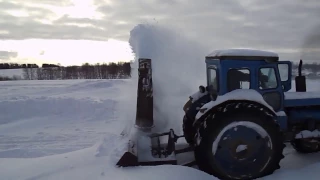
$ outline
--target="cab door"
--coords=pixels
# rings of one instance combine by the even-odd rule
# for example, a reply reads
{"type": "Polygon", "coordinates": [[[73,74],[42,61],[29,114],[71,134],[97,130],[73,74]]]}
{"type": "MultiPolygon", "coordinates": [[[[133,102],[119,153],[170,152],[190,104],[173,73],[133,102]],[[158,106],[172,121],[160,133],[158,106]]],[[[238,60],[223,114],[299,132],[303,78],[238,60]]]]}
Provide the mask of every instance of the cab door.
{"type": "Polygon", "coordinates": [[[266,102],[276,111],[278,111],[283,110],[284,96],[283,91],[283,87],[281,81],[277,64],[270,64],[263,66],[259,67],[256,71],[257,75],[256,78],[257,86],[257,91],[260,92],[266,102]]]}
{"type": "Polygon", "coordinates": [[[282,62],[278,62],[278,68],[281,80],[282,87],[284,92],[288,92],[291,88],[292,76],[291,78],[292,70],[292,62],[288,61],[280,61],[282,62]]]}

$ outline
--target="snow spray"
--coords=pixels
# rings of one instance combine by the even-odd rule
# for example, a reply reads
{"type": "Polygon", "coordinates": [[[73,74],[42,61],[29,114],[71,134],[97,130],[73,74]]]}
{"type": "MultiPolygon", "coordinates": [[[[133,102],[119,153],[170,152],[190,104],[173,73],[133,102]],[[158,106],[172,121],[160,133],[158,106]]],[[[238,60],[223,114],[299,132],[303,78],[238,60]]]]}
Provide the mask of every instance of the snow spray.
{"type": "MultiPolygon", "coordinates": [[[[140,24],[131,29],[129,42],[135,56],[135,61],[136,61],[140,58],[148,58],[152,59],[153,86],[154,106],[154,115],[155,131],[166,131],[170,128],[173,128],[177,133],[181,131],[183,115],[184,115],[183,108],[184,103],[187,101],[189,96],[198,90],[199,85],[205,85],[206,72],[205,71],[205,57],[210,51],[209,49],[194,41],[183,36],[181,32],[176,32],[167,28],[161,27],[158,25],[140,24]]],[[[137,62],[134,63],[134,68],[137,69],[137,62]]]]}

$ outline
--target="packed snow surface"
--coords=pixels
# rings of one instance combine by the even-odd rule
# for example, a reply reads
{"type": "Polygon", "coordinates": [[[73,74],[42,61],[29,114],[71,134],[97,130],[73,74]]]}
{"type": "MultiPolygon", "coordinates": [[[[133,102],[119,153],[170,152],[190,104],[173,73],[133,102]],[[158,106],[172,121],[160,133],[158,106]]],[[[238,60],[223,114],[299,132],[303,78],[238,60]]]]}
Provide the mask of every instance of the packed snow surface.
{"type": "Polygon", "coordinates": [[[243,151],[247,149],[247,145],[238,145],[236,149],[237,154],[238,153],[243,151]]]}
{"type": "Polygon", "coordinates": [[[264,105],[273,111],[273,109],[270,105],[266,103],[262,96],[257,91],[250,89],[238,89],[227,93],[222,96],[217,96],[217,98],[215,101],[211,101],[205,104],[200,108],[205,110],[203,112],[199,111],[196,116],[196,119],[199,119],[213,107],[228,101],[231,100],[249,100],[251,101],[260,103],[264,105]]]}
{"type": "MultiPolygon", "coordinates": [[[[214,180],[215,178],[194,168],[167,165],[151,167],[116,168],[115,164],[123,154],[127,146],[128,136],[123,136],[119,134],[131,134],[134,128],[129,129],[135,119],[137,84],[135,69],[132,80],[82,80],[22,81],[0,82],[0,180],[56,180],[60,179],[79,180],[99,179],[103,180],[126,179],[134,180],[181,179],[186,180],[203,179],[214,180]]],[[[138,26],[131,33],[131,45],[135,46],[136,54],[146,57],[151,56],[156,67],[153,67],[156,87],[155,92],[157,113],[156,120],[158,126],[163,127],[162,131],[168,131],[170,126],[174,126],[175,131],[181,131],[183,105],[191,94],[197,91],[200,84],[204,84],[205,79],[203,59],[208,49],[203,49],[201,45],[185,39],[179,34],[173,34],[168,30],[163,30],[156,27],[138,26]]],[[[289,144],[284,152],[286,157],[281,163],[281,169],[274,174],[261,179],[267,180],[295,179],[320,179],[320,154],[298,155],[289,144]]],[[[309,81],[308,87],[316,89],[320,87],[309,81]]]]}
{"type": "Polygon", "coordinates": [[[208,94],[208,92],[206,91],[202,93],[199,91],[197,91],[197,92],[191,95],[190,98],[192,99],[192,103],[196,102],[198,100],[204,96],[208,94]]]}
{"type": "Polygon", "coordinates": [[[320,131],[318,130],[311,131],[307,130],[304,130],[294,136],[298,139],[303,138],[316,138],[320,137],[320,131]]]}
{"type": "Polygon", "coordinates": [[[233,49],[229,49],[215,50],[206,57],[211,57],[228,56],[252,56],[269,57],[278,57],[278,54],[274,52],[269,51],[265,51],[256,49],[242,48],[231,48],[233,49]]]}

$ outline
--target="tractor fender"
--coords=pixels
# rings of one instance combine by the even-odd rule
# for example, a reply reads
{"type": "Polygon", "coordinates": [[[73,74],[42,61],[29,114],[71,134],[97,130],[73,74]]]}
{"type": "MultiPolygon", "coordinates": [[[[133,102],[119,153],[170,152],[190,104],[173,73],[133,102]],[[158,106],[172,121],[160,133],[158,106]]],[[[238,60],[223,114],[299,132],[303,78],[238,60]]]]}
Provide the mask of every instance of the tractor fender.
{"type": "Polygon", "coordinates": [[[255,90],[251,89],[237,89],[220,96],[219,95],[215,101],[211,101],[203,105],[200,109],[196,115],[194,123],[195,124],[196,122],[207,114],[207,112],[211,111],[216,108],[220,106],[221,104],[225,104],[226,102],[235,101],[247,101],[255,103],[260,105],[267,109],[272,115],[272,116],[276,116],[276,113],[272,107],[263,99],[262,95],[255,90]]]}
{"type": "Polygon", "coordinates": [[[186,113],[192,105],[200,99],[209,94],[208,93],[207,91],[206,91],[202,93],[203,92],[198,91],[189,96],[189,99],[185,104],[183,108],[183,109],[186,113]]]}
{"type": "Polygon", "coordinates": [[[203,92],[198,91],[196,92],[190,96],[189,97],[189,98],[193,104],[195,102],[204,96],[208,94],[208,92],[206,91],[202,93],[203,92]]]}

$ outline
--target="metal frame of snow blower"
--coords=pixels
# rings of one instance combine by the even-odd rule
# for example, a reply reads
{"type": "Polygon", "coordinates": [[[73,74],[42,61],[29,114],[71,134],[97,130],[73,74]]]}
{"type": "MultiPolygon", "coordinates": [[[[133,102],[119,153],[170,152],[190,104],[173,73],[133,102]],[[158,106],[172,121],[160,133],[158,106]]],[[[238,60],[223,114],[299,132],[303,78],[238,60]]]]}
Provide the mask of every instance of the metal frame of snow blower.
{"type": "MultiPolygon", "coordinates": [[[[139,152],[139,145],[138,140],[136,141],[129,140],[128,147],[128,151],[124,153],[124,154],[117,163],[116,165],[121,167],[138,166],[149,166],[170,164],[171,165],[178,165],[178,162],[175,156],[178,154],[189,152],[193,151],[193,147],[189,146],[185,148],[180,149],[176,149],[176,143],[178,139],[185,136],[177,136],[171,128],[170,131],[165,133],[157,134],[152,134],[146,137],[150,138],[150,151],[143,151],[139,152]],[[168,136],[168,140],[166,144],[161,144],[160,138],[164,136],[168,136]],[[143,157],[145,153],[150,153],[152,160],[148,159],[140,158],[141,154],[143,157]]],[[[191,161],[184,164],[179,164],[183,166],[188,166],[190,167],[196,165],[195,161],[191,161]]]]}
{"type": "MultiPolygon", "coordinates": [[[[161,133],[153,133],[155,134],[150,133],[144,136],[150,138],[150,143],[147,148],[143,151],[139,143],[140,138],[133,139],[129,140],[128,145],[128,149],[119,160],[116,165],[121,167],[136,166],[161,165],[167,164],[174,165],[178,165],[178,162],[175,155],[179,154],[193,151],[193,147],[189,146],[185,148],[180,149],[176,150],[176,144],[178,139],[185,136],[179,136],[174,133],[173,129],[170,129],[169,132],[161,133]],[[168,136],[167,142],[161,145],[161,138],[164,136],[168,136]],[[145,156],[150,158],[144,158],[145,156]]],[[[153,115],[153,95],[152,76],[151,59],[140,58],[138,61],[139,62],[139,66],[138,70],[139,74],[137,98],[137,110],[136,118],[135,127],[142,132],[150,132],[154,126],[153,115]]],[[[187,163],[179,165],[187,166],[192,166],[196,164],[195,161],[192,161],[187,163]]]]}

